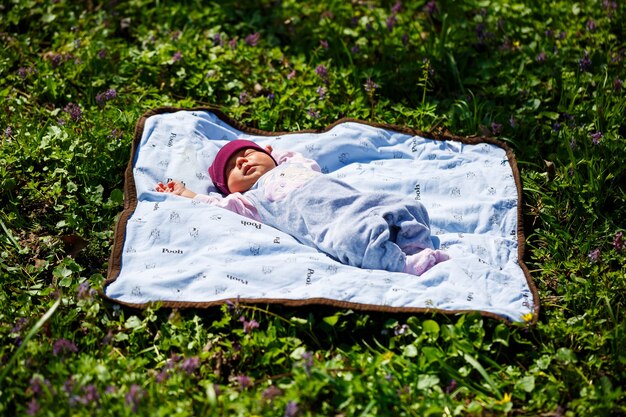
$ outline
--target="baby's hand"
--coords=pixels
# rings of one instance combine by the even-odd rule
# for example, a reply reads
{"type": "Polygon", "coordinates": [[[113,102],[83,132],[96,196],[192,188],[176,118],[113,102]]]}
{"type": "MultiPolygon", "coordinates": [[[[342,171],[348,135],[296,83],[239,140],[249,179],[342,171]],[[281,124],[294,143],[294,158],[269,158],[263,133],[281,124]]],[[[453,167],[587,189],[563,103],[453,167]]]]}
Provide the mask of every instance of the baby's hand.
{"type": "Polygon", "coordinates": [[[182,195],[186,188],[183,183],[176,181],[169,181],[166,185],[161,182],[156,184],[155,189],[157,192],[161,192],[170,193],[177,195],[182,195]]]}

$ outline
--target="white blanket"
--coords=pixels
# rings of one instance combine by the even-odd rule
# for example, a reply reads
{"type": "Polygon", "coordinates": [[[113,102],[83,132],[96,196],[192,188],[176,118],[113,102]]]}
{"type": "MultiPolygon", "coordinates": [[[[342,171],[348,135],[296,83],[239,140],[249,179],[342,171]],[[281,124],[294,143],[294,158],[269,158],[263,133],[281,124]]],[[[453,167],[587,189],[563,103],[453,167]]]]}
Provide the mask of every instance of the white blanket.
{"type": "Polygon", "coordinates": [[[375,126],[359,121],[340,121],[326,131],[274,134],[246,128],[220,114],[203,109],[179,111],[160,109],[143,117],[138,126],[125,186],[125,210],[120,218],[104,293],[106,297],[126,305],[141,306],[158,301],[167,306],[204,307],[238,299],[246,303],[279,303],[288,305],[321,304],[368,310],[416,312],[429,311],[450,312],[473,311],[510,321],[535,320],[539,308],[536,290],[522,261],[524,239],[519,222],[520,187],[513,153],[494,141],[427,139],[404,128],[375,126]],[[388,190],[411,196],[424,204],[429,211],[432,231],[451,258],[418,277],[402,273],[361,269],[341,264],[309,247],[301,245],[291,236],[228,211],[180,197],[154,192],[155,183],[172,178],[183,181],[189,189],[202,193],[215,192],[207,171],[219,147],[236,138],[245,138],[278,150],[294,150],[316,160],[327,175],[335,176],[364,191],[388,190]]]}

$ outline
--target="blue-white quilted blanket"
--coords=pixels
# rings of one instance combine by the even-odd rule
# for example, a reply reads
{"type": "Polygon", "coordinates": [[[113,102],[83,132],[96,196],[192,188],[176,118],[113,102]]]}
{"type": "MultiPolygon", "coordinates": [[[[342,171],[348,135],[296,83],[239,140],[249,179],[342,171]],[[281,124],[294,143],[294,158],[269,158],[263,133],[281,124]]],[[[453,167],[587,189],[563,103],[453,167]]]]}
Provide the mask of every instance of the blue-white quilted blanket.
{"type": "Polygon", "coordinates": [[[171,307],[204,307],[236,300],[246,303],[278,303],[288,305],[324,304],[363,310],[417,312],[434,311],[451,313],[473,311],[510,321],[535,320],[539,309],[537,292],[522,260],[524,239],[520,222],[521,187],[514,157],[505,145],[487,138],[426,137],[423,133],[396,126],[375,125],[356,120],[341,120],[323,131],[283,133],[264,132],[245,127],[218,112],[207,109],[159,109],[144,115],[138,123],[125,185],[125,208],[119,219],[104,295],[122,304],[142,307],[157,301],[171,307]],[[437,265],[420,277],[377,270],[366,270],[340,264],[324,254],[299,243],[291,236],[223,209],[176,196],[155,192],[155,183],[172,178],[183,181],[189,189],[202,193],[215,192],[207,170],[219,148],[235,138],[245,138],[278,150],[295,150],[317,161],[327,175],[335,176],[364,191],[385,190],[405,194],[423,203],[430,214],[432,232],[452,259],[437,265]]]}

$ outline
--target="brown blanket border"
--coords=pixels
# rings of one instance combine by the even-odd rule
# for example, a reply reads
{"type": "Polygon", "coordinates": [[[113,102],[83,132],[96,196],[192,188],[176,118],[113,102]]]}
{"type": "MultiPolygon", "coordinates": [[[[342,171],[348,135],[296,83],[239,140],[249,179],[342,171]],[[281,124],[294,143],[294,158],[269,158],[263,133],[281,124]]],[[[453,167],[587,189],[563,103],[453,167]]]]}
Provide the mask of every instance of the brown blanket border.
{"type": "Polygon", "coordinates": [[[409,127],[365,121],[351,118],[342,118],[323,128],[286,132],[270,132],[247,126],[229,117],[216,107],[206,106],[190,108],[164,107],[151,110],[143,114],[136,124],[129,162],[124,175],[124,207],[115,226],[114,241],[110,258],[107,276],[100,294],[104,298],[121,305],[133,308],[143,308],[158,304],[165,307],[178,308],[204,308],[221,305],[228,301],[249,304],[278,304],[286,306],[294,306],[321,305],[365,311],[399,313],[439,313],[450,315],[465,313],[478,312],[483,316],[510,323],[510,321],[494,313],[477,310],[447,310],[435,308],[397,307],[357,303],[324,298],[310,298],[297,300],[276,298],[270,299],[255,298],[227,299],[205,302],[158,301],[143,303],[127,303],[108,297],[104,292],[104,288],[116,280],[120,273],[123,244],[124,244],[127,221],[135,210],[138,202],[132,167],[143,132],[145,123],[148,118],[155,115],[180,111],[203,111],[210,112],[229,125],[248,134],[263,136],[281,136],[299,133],[323,133],[342,123],[352,122],[436,140],[451,140],[469,144],[489,143],[504,149],[513,173],[518,193],[517,209],[518,223],[517,237],[518,241],[518,262],[523,271],[533,297],[533,317],[528,323],[532,325],[536,324],[540,309],[538,291],[523,260],[525,249],[525,238],[523,224],[521,179],[514,154],[507,144],[494,138],[479,136],[457,136],[442,128],[436,128],[429,132],[423,132],[409,127]]]}

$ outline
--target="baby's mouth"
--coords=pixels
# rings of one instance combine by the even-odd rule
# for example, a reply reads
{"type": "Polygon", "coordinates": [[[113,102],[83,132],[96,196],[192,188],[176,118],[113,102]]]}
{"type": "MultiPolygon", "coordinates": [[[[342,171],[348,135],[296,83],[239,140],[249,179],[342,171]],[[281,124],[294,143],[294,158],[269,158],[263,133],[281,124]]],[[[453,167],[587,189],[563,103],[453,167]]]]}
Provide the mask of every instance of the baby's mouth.
{"type": "Polygon", "coordinates": [[[244,169],[244,175],[248,175],[254,172],[255,168],[254,166],[246,166],[244,169]]]}

